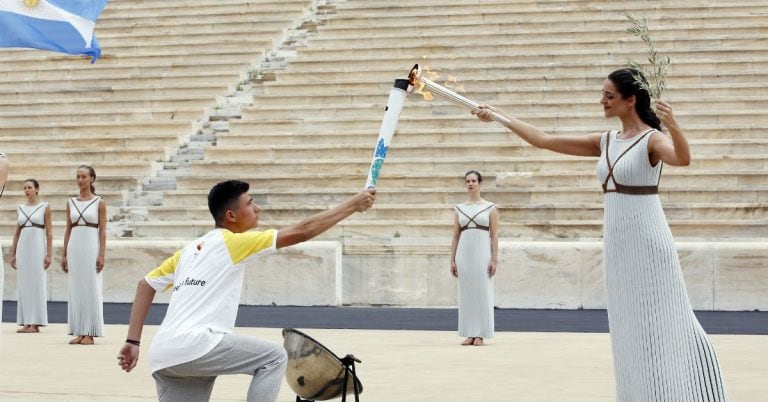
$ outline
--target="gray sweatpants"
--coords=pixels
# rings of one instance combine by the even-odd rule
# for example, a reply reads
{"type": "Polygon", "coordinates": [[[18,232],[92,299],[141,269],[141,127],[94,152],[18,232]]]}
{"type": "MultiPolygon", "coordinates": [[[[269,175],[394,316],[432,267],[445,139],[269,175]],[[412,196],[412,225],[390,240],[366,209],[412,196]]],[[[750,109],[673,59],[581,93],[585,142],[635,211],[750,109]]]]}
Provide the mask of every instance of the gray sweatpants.
{"type": "Polygon", "coordinates": [[[287,363],[287,355],[282,345],[253,337],[226,334],[218,345],[206,355],[189,362],[156,371],[153,375],[156,382],[158,397],[161,402],[205,402],[209,401],[215,380],[218,375],[235,374],[247,374],[253,376],[247,395],[247,402],[274,402],[277,398],[287,363]]]}

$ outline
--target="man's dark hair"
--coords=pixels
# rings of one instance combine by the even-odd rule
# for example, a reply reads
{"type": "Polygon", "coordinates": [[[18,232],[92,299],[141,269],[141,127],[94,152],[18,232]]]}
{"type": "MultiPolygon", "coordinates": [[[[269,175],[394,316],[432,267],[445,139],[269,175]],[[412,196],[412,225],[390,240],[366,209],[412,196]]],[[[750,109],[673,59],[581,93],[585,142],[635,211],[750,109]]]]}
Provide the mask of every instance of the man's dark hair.
{"type": "Polygon", "coordinates": [[[230,180],[218,183],[212,187],[208,195],[208,204],[209,210],[217,224],[221,224],[224,220],[224,215],[228,209],[232,209],[233,205],[243,193],[247,193],[249,189],[249,184],[243,181],[235,180],[230,180]]]}

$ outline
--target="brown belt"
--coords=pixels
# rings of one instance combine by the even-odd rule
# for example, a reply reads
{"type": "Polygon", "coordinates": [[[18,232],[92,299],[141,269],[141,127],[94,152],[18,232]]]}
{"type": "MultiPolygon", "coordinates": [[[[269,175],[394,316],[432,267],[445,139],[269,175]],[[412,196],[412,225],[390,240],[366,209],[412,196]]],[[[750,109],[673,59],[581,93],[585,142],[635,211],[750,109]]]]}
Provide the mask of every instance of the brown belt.
{"type": "Polygon", "coordinates": [[[615,189],[608,189],[606,184],[602,185],[604,193],[615,192],[622,194],[637,195],[649,195],[658,194],[658,186],[638,186],[622,185],[614,182],[615,189]]]}
{"type": "Polygon", "coordinates": [[[460,231],[462,232],[468,229],[477,229],[487,231],[489,231],[489,226],[486,226],[478,225],[473,227],[465,226],[461,227],[460,231]]]}
{"type": "Polygon", "coordinates": [[[45,229],[45,225],[38,224],[34,223],[30,223],[29,225],[20,226],[19,225],[20,229],[30,228],[34,227],[35,228],[45,229]]]}
{"type": "Polygon", "coordinates": [[[79,222],[75,222],[70,226],[74,227],[79,226],[84,226],[93,228],[97,228],[100,226],[96,223],[91,223],[87,222],[83,224],[77,223],[79,222]]]}

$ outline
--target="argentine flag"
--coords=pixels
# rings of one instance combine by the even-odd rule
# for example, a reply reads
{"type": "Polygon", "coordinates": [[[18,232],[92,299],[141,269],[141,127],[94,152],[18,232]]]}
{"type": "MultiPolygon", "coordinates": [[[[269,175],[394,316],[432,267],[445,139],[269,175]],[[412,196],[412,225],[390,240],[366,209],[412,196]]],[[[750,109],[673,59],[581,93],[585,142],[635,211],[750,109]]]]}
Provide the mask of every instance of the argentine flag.
{"type": "Polygon", "coordinates": [[[99,44],[94,35],[95,22],[108,0],[0,0],[0,47],[13,47],[32,48],[48,50],[70,54],[82,54],[92,56],[92,62],[99,58],[101,51],[99,44]]]}

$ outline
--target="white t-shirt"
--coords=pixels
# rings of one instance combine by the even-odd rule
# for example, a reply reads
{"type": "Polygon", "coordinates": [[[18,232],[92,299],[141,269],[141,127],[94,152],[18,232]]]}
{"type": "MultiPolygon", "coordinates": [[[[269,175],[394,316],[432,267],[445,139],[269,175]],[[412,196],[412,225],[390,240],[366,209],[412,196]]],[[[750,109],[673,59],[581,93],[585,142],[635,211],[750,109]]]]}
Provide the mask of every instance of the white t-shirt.
{"type": "Polygon", "coordinates": [[[214,229],[177,252],[145,277],[146,282],[157,291],[173,290],[166,315],[152,343],[150,350],[150,364],[152,372],[194,360],[211,351],[221,340],[224,334],[233,332],[238,309],[246,262],[250,257],[272,253],[276,250],[277,231],[234,233],[226,229],[214,229]]]}

